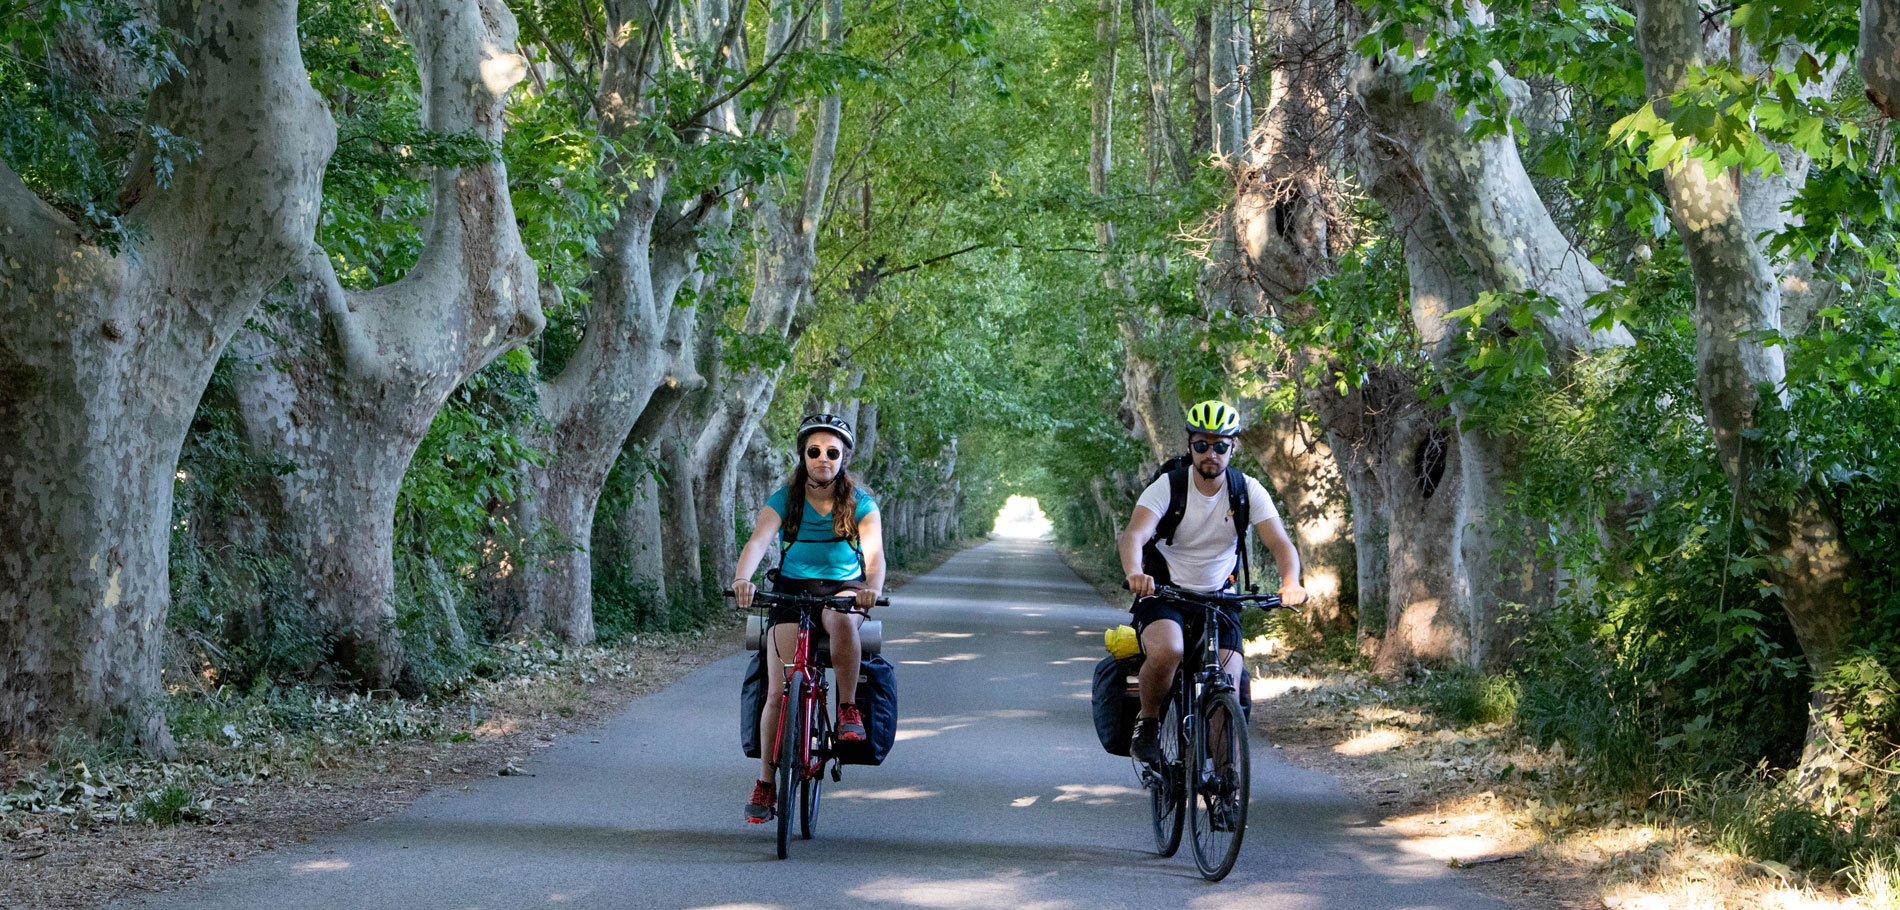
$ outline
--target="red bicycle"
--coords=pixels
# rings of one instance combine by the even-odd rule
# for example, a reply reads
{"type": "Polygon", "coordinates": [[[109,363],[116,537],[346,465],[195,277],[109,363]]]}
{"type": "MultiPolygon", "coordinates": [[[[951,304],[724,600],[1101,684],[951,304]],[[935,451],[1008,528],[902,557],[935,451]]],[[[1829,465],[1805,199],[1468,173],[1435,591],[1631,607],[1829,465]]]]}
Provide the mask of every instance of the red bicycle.
{"type": "MultiPolygon", "coordinates": [[[[782,605],[800,607],[800,624],[795,651],[785,666],[785,682],[775,739],[760,746],[773,749],[777,798],[777,856],[786,859],[795,815],[801,839],[810,839],[815,831],[826,768],[835,783],[842,778],[827,695],[830,658],[828,643],[815,643],[813,612],[802,608],[815,607],[864,616],[869,611],[848,605],[851,591],[830,597],[761,592],[754,594],[753,609],[782,605]]],[[[749,618],[748,635],[758,641],[769,632],[763,609],[749,618]]],[[[868,621],[860,630],[862,651],[876,653],[878,637],[868,621]]],[[[888,599],[878,599],[875,605],[888,606],[888,599]]]]}

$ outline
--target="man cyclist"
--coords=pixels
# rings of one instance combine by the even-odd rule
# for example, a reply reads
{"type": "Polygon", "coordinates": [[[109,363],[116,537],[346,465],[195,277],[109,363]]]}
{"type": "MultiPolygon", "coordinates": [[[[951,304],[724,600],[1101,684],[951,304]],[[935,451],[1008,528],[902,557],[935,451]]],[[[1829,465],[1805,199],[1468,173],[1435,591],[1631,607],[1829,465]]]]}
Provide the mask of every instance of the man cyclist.
{"type": "MultiPolygon", "coordinates": [[[[1140,706],[1131,744],[1131,756],[1145,762],[1159,762],[1158,721],[1187,641],[1200,640],[1203,613],[1185,615],[1172,604],[1153,596],[1157,582],[1201,593],[1221,592],[1234,584],[1241,545],[1233,514],[1238,492],[1229,485],[1244,483],[1247,519],[1274,559],[1281,578],[1280,597],[1289,606],[1305,602],[1299,557],[1265,488],[1256,480],[1228,467],[1238,447],[1239,414],[1224,402],[1209,399],[1190,408],[1186,423],[1189,462],[1183,503],[1172,503],[1174,483],[1166,472],[1144,490],[1119,541],[1119,552],[1127,583],[1135,598],[1131,611],[1145,658],[1139,677],[1140,706]],[[1148,548],[1173,504],[1179,524],[1148,548]]],[[[1239,616],[1236,610],[1220,609],[1217,633],[1222,668],[1238,687],[1240,666],[1239,616]]]]}
{"type": "MultiPolygon", "coordinates": [[[[787,486],[774,493],[756,517],[751,536],[739,555],[731,587],[739,609],[750,608],[756,589],[750,579],[776,535],[781,541],[781,564],[772,576],[776,593],[827,596],[852,590],[857,608],[871,609],[882,590],[885,572],[880,513],[869,491],[856,485],[847,470],[855,439],[850,423],[827,413],[805,416],[796,435],[797,465],[787,486]]],[[[772,784],[780,702],[784,694],[785,659],[795,653],[802,607],[773,606],[770,611],[766,665],[768,686],[760,722],[762,771],[747,805],[747,822],[765,823],[774,817],[776,796],[772,784]]],[[[835,672],[838,706],[837,739],[858,742],[867,736],[863,716],[854,701],[860,667],[859,625],[864,617],[823,608],[812,618],[830,641],[831,664],[835,672]]]]}

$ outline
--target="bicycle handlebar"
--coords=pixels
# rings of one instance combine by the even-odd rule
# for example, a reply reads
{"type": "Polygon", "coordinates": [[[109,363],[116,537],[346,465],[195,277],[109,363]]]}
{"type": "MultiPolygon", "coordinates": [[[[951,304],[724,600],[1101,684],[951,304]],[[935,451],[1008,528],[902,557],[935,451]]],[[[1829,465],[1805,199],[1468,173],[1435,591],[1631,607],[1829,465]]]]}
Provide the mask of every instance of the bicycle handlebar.
{"type": "MultiPolygon", "coordinates": [[[[842,613],[866,614],[866,610],[862,608],[841,606],[840,602],[854,598],[853,594],[842,592],[829,596],[789,594],[759,590],[754,593],[754,607],[773,604],[821,606],[842,613]]],[[[889,606],[889,598],[879,598],[874,602],[874,606],[889,606]]],[[[722,592],[725,597],[732,598],[736,596],[732,590],[727,589],[722,592]]]]}
{"type": "MultiPolygon", "coordinates": [[[[1164,597],[1178,601],[1206,606],[1234,605],[1243,609],[1251,605],[1258,605],[1269,611],[1276,608],[1286,609],[1300,615],[1302,611],[1295,606],[1283,604],[1278,594],[1245,594],[1221,592],[1205,593],[1156,583],[1154,596],[1164,597]]],[[[1130,590],[1125,580],[1122,584],[1123,590],[1130,590]]]]}

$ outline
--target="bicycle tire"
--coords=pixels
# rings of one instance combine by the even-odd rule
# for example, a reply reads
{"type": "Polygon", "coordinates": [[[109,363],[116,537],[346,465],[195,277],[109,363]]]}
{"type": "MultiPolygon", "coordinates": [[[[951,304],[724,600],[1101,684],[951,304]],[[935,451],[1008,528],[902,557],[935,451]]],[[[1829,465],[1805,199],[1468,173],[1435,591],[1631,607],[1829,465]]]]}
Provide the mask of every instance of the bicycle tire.
{"type": "Polygon", "coordinates": [[[1233,692],[1220,692],[1207,699],[1196,724],[1189,755],[1187,782],[1188,815],[1196,864],[1205,880],[1220,881],[1230,872],[1237,858],[1244,835],[1250,791],[1250,757],[1244,716],[1233,692]]]}
{"type": "Polygon", "coordinates": [[[802,839],[810,840],[815,834],[831,732],[831,719],[821,680],[817,692],[817,697],[810,702],[808,713],[811,717],[808,740],[810,745],[806,752],[807,758],[804,762],[805,774],[800,786],[800,831],[802,839]]]}
{"type": "Polygon", "coordinates": [[[781,860],[787,858],[798,793],[798,782],[803,775],[799,745],[807,733],[807,711],[804,675],[803,671],[795,671],[787,678],[785,708],[782,728],[784,732],[778,744],[777,787],[777,855],[781,860]]]}
{"type": "Polygon", "coordinates": [[[1157,855],[1170,858],[1178,851],[1183,833],[1185,808],[1183,748],[1184,738],[1180,722],[1179,699],[1171,696],[1167,701],[1159,723],[1158,734],[1163,759],[1158,767],[1149,769],[1144,772],[1151,798],[1151,817],[1157,855]]]}

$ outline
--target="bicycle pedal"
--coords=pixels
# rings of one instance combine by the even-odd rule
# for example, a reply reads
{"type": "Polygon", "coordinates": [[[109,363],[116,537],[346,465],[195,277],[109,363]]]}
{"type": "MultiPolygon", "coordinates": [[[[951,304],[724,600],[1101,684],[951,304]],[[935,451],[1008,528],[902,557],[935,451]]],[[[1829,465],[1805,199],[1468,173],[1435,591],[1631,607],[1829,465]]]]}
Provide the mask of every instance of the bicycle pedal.
{"type": "Polygon", "coordinates": [[[831,770],[831,779],[835,782],[841,782],[842,776],[840,767],[834,765],[831,770]]]}

